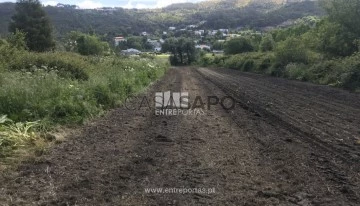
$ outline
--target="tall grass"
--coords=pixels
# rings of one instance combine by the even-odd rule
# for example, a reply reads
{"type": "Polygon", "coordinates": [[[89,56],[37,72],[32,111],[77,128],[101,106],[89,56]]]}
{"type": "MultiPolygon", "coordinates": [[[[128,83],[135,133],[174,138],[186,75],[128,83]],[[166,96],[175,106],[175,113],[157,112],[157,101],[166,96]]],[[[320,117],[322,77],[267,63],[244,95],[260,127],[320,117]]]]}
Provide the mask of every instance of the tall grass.
{"type": "MultiPolygon", "coordinates": [[[[3,69],[0,73],[0,115],[5,115],[14,122],[24,122],[23,124],[37,121],[44,128],[50,128],[59,124],[64,125],[81,124],[86,120],[102,113],[106,110],[121,105],[125,98],[140,91],[164,74],[168,66],[166,62],[145,58],[123,58],[114,56],[106,57],[84,57],[71,53],[57,53],[39,54],[26,52],[22,52],[19,56],[2,64],[3,69]]],[[[0,134],[0,141],[12,139],[16,143],[10,144],[11,148],[20,143],[18,139],[11,138],[4,132],[0,134]]],[[[12,123],[6,122],[6,127],[2,126],[2,130],[8,130],[12,123]]],[[[8,147],[3,143],[0,148],[8,147]]]]}
{"type": "MultiPolygon", "coordinates": [[[[271,52],[253,52],[227,56],[222,57],[220,62],[219,57],[207,57],[209,56],[202,57],[199,62],[202,66],[212,66],[223,67],[248,72],[262,73],[280,77],[305,81],[339,87],[352,91],[360,91],[360,53],[356,53],[351,56],[347,57],[326,60],[322,58],[321,54],[310,51],[307,51],[307,56],[302,63],[300,60],[302,58],[296,58],[290,61],[284,61],[284,56],[278,59],[281,55],[271,52]]],[[[297,55],[299,54],[285,54],[287,55],[297,55]]]]}

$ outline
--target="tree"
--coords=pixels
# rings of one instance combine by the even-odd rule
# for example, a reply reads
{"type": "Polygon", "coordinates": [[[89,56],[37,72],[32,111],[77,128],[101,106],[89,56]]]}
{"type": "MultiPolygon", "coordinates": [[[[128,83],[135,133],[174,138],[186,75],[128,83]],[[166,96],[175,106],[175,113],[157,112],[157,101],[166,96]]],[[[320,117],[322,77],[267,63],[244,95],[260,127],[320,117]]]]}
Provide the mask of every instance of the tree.
{"type": "Polygon", "coordinates": [[[183,38],[170,38],[166,39],[166,40],[162,46],[162,51],[165,52],[169,52],[171,53],[170,60],[171,64],[174,65],[181,65],[190,64],[195,61],[196,53],[195,44],[193,40],[189,38],[185,38],[181,37],[183,38]]]}
{"type": "Polygon", "coordinates": [[[184,46],[183,44],[184,50],[185,54],[186,52],[187,64],[189,65],[196,60],[196,50],[194,41],[191,39],[185,39],[184,46]]]}
{"type": "Polygon", "coordinates": [[[277,63],[280,66],[285,66],[290,63],[308,63],[309,59],[308,56],[308,52],[302,41],[294,37],[291,37],[286,40],[282,42],[279,43],[275,51],[275,55],[277,63]]]}
{"type": "Polygon", "coordinates": [[[264,36],[261,41],[259,46],[260,51],[264,52],[268,51],[272,51],[275,47],[275,42],[271,34],[267,34],[269,35],[264,36]]]}
{"type": "Polygon", "coordinates": [[[212,49],[215,50],[223,50],[224,48],[224,42],[219,41],[215,41],[213,44],[212,49]]]}
{"type": "Polygon", "coordinates": [[[349,31],[348,28],[341,25],[335,22],[330,22],[329,20],[325,20],[315,29],[315,33],[312,38],[317,38],[318,41],[317,45],[317,49],[331,57],[334,56],[348,56],[352,54],[358,50],[358,47],[355,41],[357,37],[354,33],[349,31]]]}
{"type": "Polygon", "coordinates": [[[109,50],[109,46],[108,43],[100,41],[98,37],[93,35],[82,35],[78,38],[77,43],[77,51],[82,55],[102,55],[107,51],[109,50]]]}
{"type": "Polygon", "coordinates": [[[12,16],[12,20],[9,25],[9,31],[15,33],[17,29],[26,34],[26,39],[25,37],[27,47],[32,51],[42,52],[47,51],[54,49],[55,45],[52,34],[52,29],[50,21],[42,7],[42,6],[39,0],[19,0],[16,4],[15,9],[16,13],[12,16]]]}
{"type": "Polygon", "coordinates": [[[358,0],[322,0],[322,4],[329,16],[330,20],[336,22],[345,27],[351,32],[355,33],[359,38],[360,34],[360,1],[358,0]]]}
{"type": "Polygon", "coordinates": [[[225,49],[225,54],[237,54],[241,53],[250,52],[254,50],[254,48],[249,39],[242,37],[238,38],[235,38],[228,41],[225,44],[224,51],[225,49]]]}
{"type": "Polygon", "coordinates": [[[82,55],[101,55],[105,54],[105,52],[109,51],[109,44],[106,42],[101,41],[96,35],[92,35],[86,34],[76,31],[71,31],[67,36],[67,40],[65,44],[65,49],[68,51],[77,52],[81,54],[82,55]]]}
{"type": "Polygon", "coordinates": [[[360,38],[360,0],[321,0],[322,4],[329,16],[327,20],[322,23],[319,28],[320,49],[331,55],[346,56],[350,55],[358,50],[358,46],[357,43],[360,38]]]}

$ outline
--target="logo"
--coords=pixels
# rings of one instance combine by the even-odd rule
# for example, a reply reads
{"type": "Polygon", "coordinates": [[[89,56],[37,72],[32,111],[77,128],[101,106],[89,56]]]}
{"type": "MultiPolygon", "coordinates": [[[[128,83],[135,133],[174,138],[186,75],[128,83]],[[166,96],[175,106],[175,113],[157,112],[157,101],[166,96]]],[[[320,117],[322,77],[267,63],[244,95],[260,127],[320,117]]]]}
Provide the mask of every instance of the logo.
{"type": "Polygon", "coordinates": [[[174,92],[168,91],[166,92],[157,92],[155,95],[155,115],[175,115],[173,116],[180,115],[204,115],[205,113],[202,108],[190,108],[190,100],[189,93],[187,92],[174,92]]]}
{"type": "Polygon", "coordinates": [[[162,115],[176,116],[179,115],[204,115],[206,111],[211,111],[212,107],[220,105],[224,110],[231,110],[235,108],[236,103],[235,99],[230,96],[225,96],[221,97],[215,96],[207,96],[204,100],[204,97],[198,96],[192,96],[190,97],[189,92],[175,92],[168,91],[164,92],[156,92],[154,98],[150,98],[146,96],[141,97],[139,96],[134,97],[125,99],[125,107],[130,110],[135,110],[146,109],[149,111],[155,111],[155,115],[159,116],[162,115]]]}

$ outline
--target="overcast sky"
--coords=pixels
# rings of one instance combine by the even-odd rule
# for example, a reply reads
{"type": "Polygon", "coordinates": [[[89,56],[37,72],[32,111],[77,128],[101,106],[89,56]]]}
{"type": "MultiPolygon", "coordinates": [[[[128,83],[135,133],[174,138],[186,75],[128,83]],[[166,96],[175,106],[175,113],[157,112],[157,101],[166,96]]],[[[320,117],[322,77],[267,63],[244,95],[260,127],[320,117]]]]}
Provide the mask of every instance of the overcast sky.
{"type": "MultiPolygon", "coordinates": [[[[167,6],[171,4],[177,3],[192,2],[194,3],[199,2],[204,0],[41,0],[44,5],[55,5],[58,3],[70,4],[74,4],[79,6],[82,8],[89,8],[110,7],[114,7],[135,8],[158,8],[167,6]]],[[[0,0],[0,2],[14,2],[17,0],[0,0]]]]}

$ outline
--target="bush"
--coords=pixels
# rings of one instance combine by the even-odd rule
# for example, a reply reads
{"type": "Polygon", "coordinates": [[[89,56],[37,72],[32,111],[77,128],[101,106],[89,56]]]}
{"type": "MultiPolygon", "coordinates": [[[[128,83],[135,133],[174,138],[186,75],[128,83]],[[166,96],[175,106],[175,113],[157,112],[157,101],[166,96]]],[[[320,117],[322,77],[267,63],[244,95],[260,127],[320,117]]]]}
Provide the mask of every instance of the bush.
{"type": "Polygon", "coordinates": [[[308,52],[301,40],[291,37],[282,42],[280,42],[275,50],[275,56],[277,63],[281,66],[285,66],[290,63],[302,63],[307,64],[309,61],[308,52]]]}
{"type": "Polygon", "coordinates": [[[307,73],[306,65],[302,64],[298,64],[293,63],[289,64],[288,64],[285,69],[285,76],[291,79],[294,79],[304,81],[308,80],[307,73]]]}
{"type": "Polygon", "coordinates": [[[313,33],[313,37],[314,36],[318,38],[317,47],[318,50],[326,54],[331,57],[341,56],[345,57],[350,55],[357,51],[358,47],[354,42],[359,36],[356,34],[351,32],[344,26],[340,24],[335,23],[328,20],[324,20],[313,33]]]}
{"type": "Polygon", "coordinates": [[[264,58],[263,58],[258,68],[259,68],[259,71],[262,72],[266,70],[271,67],[271,59],[268,57],[264,58]]]}
{"type": "Polygon", "coordinates": [[[34,72],[39,69],[43,70],[47,72],[53,71],[57,72],[60,77],[67,78],[82,80],[87,80],[89,77],[85,70],[91,67],[81,56],[70,53],[34,53],[27,52],[20,54],[11,61],[10,59],[8,69],[15,71],[21,71],[34,72]]]}
{"type": "Polygon", "coordinates": [[[360,89],[360,53],[357,53],[352,56],[345,58],[342,62],[341,60],[341,65],[344,69],[342,71],[337,68],[337,71],[342,72],[338,75],[340,76],[339,81],[340,82],[339,86],[346,88],[346,89],[354,91],[360,89]]]}
{"type": "Polygon", "coordinates": [[[103,42],[96,36],[95,36],[83,34],[76,40],[77,42],[77,51],[82,55],[102,55],[109,50],[109,46],[107,42],[103,42]]]}
{"type": "Polygon", "coordinates": [[[254,48],[252,44],[251,45],[251,40],[248,39],[243,37],[239,37],[241,38],[235,38],[230,40],[225,43],[224,48],[225,54],[237,54],[241,53],[250,52],[254,51],[254,48]]]}
{"type": "Polygon", "coordinates": [[[349,57],[342,59],[336,59],[320,62],[314,65],[309,69],[308,74],[312,82],[340,87],[350,90],[354,91],[360,89],[360,53],[357,53],[349,57]]]}
{"type": "Polygon", "coordinates": [[[225,63],[224,66],[228,68],[236,69],[244,71],[250,71],[260,73],[262,73],[270,67],[273,58],[273,54],[271,53],[262,53],[254,52],[252,53],[247,53],[243,54],[233,55],[228,58],[224,59],[225,63]]]}
{"type": "Polygon", "coordinates": [[[261,41],[259,47],[260,51],[264,52],[271,51],[275,48],[275,42],[271,34],[267,34],[269,35],[264,36],[261,41]]]}
{"type": "Polygon", "coordinates": [[[254,64],[255,64],[253,60],[249,59],[247,60],[245,60],[245,61],[242,68],[243,71],[250,71],[254,68],[254,64]]]}

